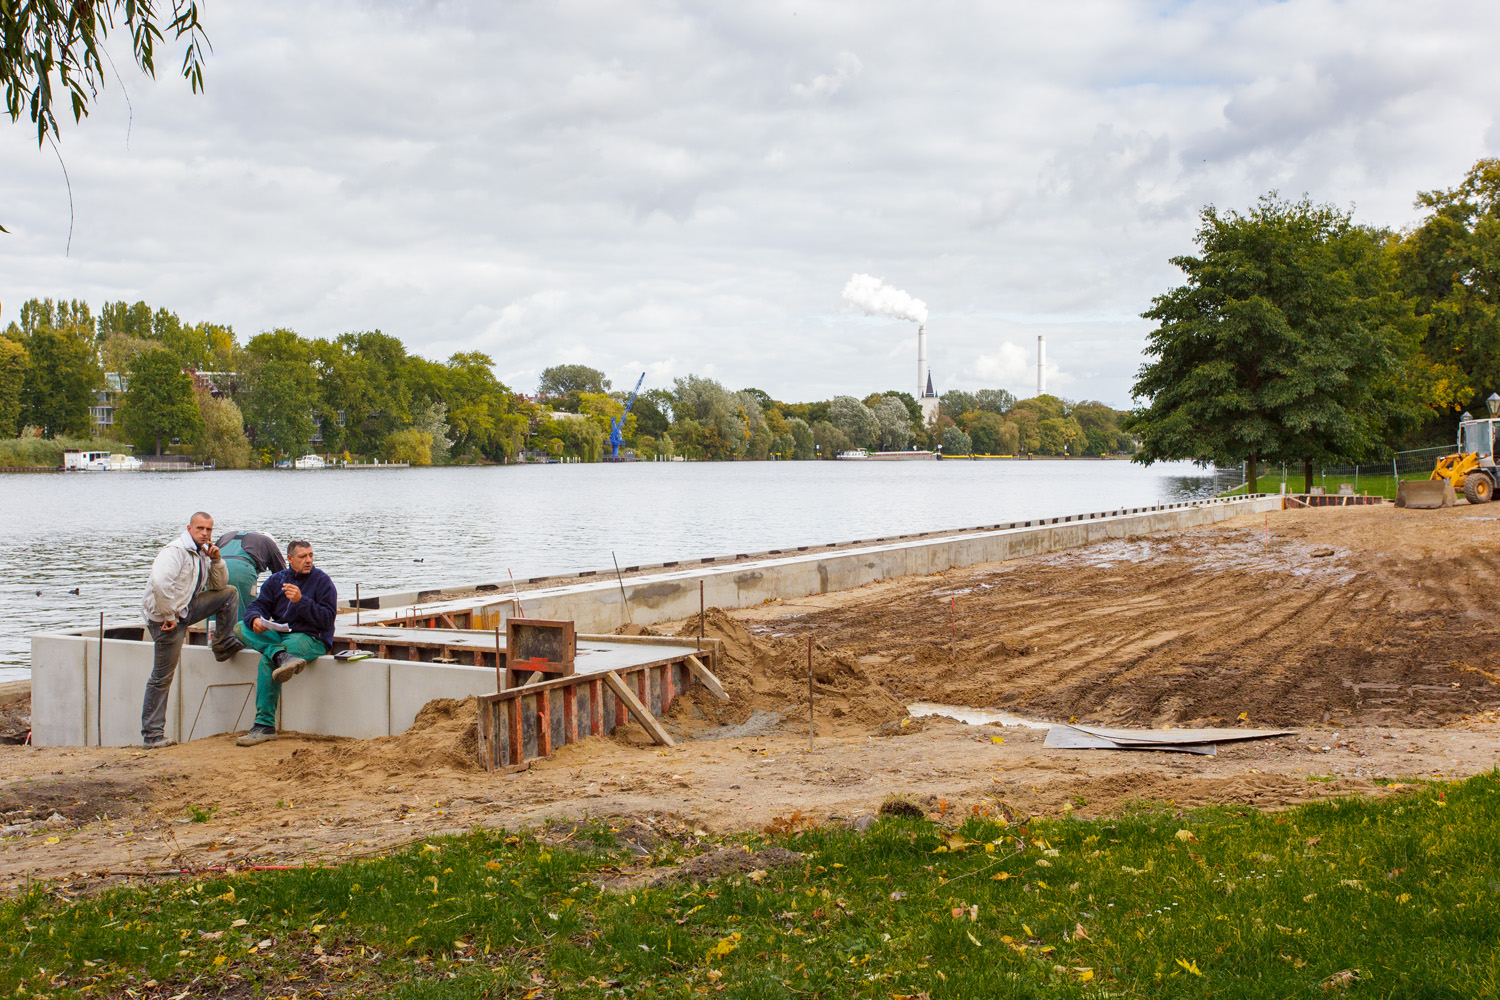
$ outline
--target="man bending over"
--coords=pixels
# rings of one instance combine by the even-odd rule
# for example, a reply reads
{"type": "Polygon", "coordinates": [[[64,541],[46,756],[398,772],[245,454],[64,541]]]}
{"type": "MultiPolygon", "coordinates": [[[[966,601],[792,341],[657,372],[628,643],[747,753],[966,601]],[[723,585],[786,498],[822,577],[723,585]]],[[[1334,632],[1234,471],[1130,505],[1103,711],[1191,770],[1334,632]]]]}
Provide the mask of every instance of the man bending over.
{"type": "Polygon", "coordinates": [[[287,545],[288,568],[269,576],[234,631],[243,643],[261,653],[256,690],[256,713],[253,727],[236,741],[239,746],[251,746],[277,738],[275,721],[281,685],[303,669],[309,661],[327,653],[332,646],[337,605],[336,589],[328,575],[314,566],[314,554],[310,542],[298,540],[287,545]]]}
{"type": "Polygon", "coordinates": [[[228,628],[238,615],[238,594],[227,582],[227,571],[218,548],[212,543],[213,519],[208,513],[194,512],[184,533],[158,552],[152,566],[143,598],[143,613],[155,648],[153,668],[146,685],[143,703],[142,734],[144,747],[151,749],[172,746],[176,742],[164,736],[164,724],[170,688],[190,626],[211,616],[215,618],[213,649],[217,661],[227,660],[243,647],[228,628]]]}

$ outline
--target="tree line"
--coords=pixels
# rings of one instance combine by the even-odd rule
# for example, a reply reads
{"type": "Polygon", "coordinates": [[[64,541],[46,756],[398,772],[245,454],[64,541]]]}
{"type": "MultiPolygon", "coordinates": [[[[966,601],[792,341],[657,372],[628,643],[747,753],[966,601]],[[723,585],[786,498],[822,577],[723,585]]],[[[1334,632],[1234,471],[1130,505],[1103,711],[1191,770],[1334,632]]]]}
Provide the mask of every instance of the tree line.
{"type": "Polygon", "coordinates": [[[1454,415],[1463,409],[1486,416],[1485,398],[1500,388],[1500,181],[1500,159],[1481,159],[1454,188],[1419,193],[1415,204],[1426,211],[1421,223],[1404,232],[1356,222],[1344,209],[1267,194],[1245,213],[1204,208],[1195,240],[1198,252],[1172,259],[1187,281],[1155,298],[1143,317],[1156,321],[1132,392],[1140,404],[1123,425],[1140,439],[1139,462],[1181,459],[1224,465],[1247,464],[1251,483],[1264,463],[1302,464],[1308,489],[1316,466],[1384,458],[1399,449],[1453,441],[1454,415]]]}
{"type": "MultiPolygon", "coordinates": [[[[534,395],[520,395],[496,379],[489,355],[462,351],[439,363],[407,352],[400,339],[376,330],[310,339],[284,328],[258,334],[241,344],[230,326],[208,322],[188,323],[167,309],[114,301],[95,313],[82,301],[31,300],[0,336],[0,437],[82,437],[94,431],[90,411],[110,372],[122,376],[111,437],[132,443],[138,453],[178,452],[227,468],[267,465],[313,451],[420,464],[514,461],[524,457],[598,461],[607,454],[611,423],[623,415],[627,399],[600,370],[576,363],[544,370],[534,395]]],[[[781,403],[755,387],[731,391],[714,379],[690,375],[640,393],[622,430],[626,448],[642,459],[682,457],[695,460],[814,459],[857,447],[872,450],[940,449],[949,454],[1105,454],[1129,451],[1134,443],[1121,426],[1122,413],[1097,402],[1072,403],[1049,395],[1022,401],[1001,389],[945,393],[930,424],[912,395],[895,391],[813,402],[781,403]]]]}

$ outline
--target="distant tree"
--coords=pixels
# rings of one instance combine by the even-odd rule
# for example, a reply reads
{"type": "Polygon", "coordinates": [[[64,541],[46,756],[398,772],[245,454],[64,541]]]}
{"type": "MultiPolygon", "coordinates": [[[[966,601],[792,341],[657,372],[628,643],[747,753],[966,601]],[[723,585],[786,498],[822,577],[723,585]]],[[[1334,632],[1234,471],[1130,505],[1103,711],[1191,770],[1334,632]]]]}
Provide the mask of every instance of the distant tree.
{"type": "Polygon", "coordinates": [[[28,355],[22,344],[0,334],[0,438],[15,438],[20,432],[20,415],[22,411],[23,385],[28,364],[28,355]]]}
{"type": "Polygon", "coordinates": [[[951,390],[939,396],[939,407],[940,413],[956,421],[962,414],[977,411],[979,407],[974,394],[959,390],[951,390]]]}
{"type": "Polygon", "coordinates": [[[246,391],[241,396],[247,432],[252,434],[256,448],[273,456],[298,456],[305,452],[314,431],[313,414],[318,403],[316,374],[308,364],[290,360],[258,360],[249,374],[246,391]]]}
{"type": "Polygon", "coordinates": [[[581,364],[566,364],[547,368],[541,374],[538,385],[538,394],[545,397],[562,397],[575,392],[584,392],[605,393],[611,386],[611,381],[605,377],[603,372],[581,364]]]}
{"type": "Polygon", "coordinates": [[[667,412],[664,412],[658,399],[647,393],[643,393],[638,396],[631,413],[638,433],[657,437],[668,432],[670,424],[667,412]]]}
{"type": "Polygon", "coordinates": [[[161,455],[163,442],[178,438],[186,442],[198,438],[204,427],[192,379],[183,372],[181,360],[175,353],[163,348],[156,348],[136,355],[129,372],[129,387],[118,409],[117,418],[121,431],[142,451],[149,449],[156,455],[161,455]]]}
{"type": "Polygon", "coordinates": [[[875,417],[878,429],[876,435],[877,444],[881,450],[904,450],[911,441],[913,430],[911,417],[906,407],[899,398],[882,397],[878,403],[869,407],[875,417]]]}
{"type": "Polygon", "coordinates": [[[1003,389],[983,389],[976,391],[973,395],[975,409],[981,411],[1004,415],[1014,406],[1017,400],[1014,395],[1003,389]]]}
{"type": "Polygon", "coordinates": [[[873,401],[878,398],[894,399],[902,403],[907,412],[909,421],[914,431],[922,427],[922,412],[921,407],[914,396],[907,392],[893,390],[873,395],[865,400],[866,405],[875,405],[873,401]]]}
{"type": "Polygon", "coordinates": [[[242,414],[238,406],[231,399],[214,397],[207,392],[199,390],[196,394],[203,427],[196,448],[203,461],[223,469],[244,469],[250,464],[251,448],[244,430],[242,414]]]}
{"type": "Polygon", "coordinates": [[[839,452],[853,448],[854,444],[845,433],[831,422],[825,420],[821,420],[811,425],[811,430],[814,438],[815,458],[834,459],[839,452]]]}
{"type": "Polygon", "coordinates": [[[1381,252],[1381,234],[1355,226],[1347,213],[1303,199],[1292,204],[1269,194],[1246,215],[1205,208],[1196,241],[1201,253],[1172,261],[1187,275],[1187,283],[1155,298],[1145,317],[1159,323],[1146,342],[1150,362],[1141,368],[1131,393],[1147,403],[1126,424],[1143,442],[1135,461],[1184,459],[1228,465],[1245,461],[1253,483],[1262,459],[1288,461],[1316,462],[1359,459],[1378,447],[1392,425],[1392,413],[1414,414],[1421,406],[1403,395],[1401,372],[1407,366],[1419,325],[1394,291],[1394,275],[1381,252]]]}
{"type": "Polygon", "coordinates": [[[94,392],[102,383],[102,373],[96,364],[93,346],[92,320],[84,303],[58,303],[55,309],[50,300],[32,300],[21,307],[21,325],[11,324],[6,331],[7,338],[20,343],[26,352],[28,360],[22,379],[20,424],[41,427],[48,436],[66,435],[83,436],[91,430],[89,410],[94,401],[94,392]]]}
{"type": "Polygon", "coordinates": [[[799,418],[794,417],[786,420],[788,431],[792,439],[792,452],[790,457],[796,460],[809,460],[815,458],[815,442],[812,428],[806,421],[799,418]]]}
{"type": "Polygon", "coordinates": [[[413,428],[406,428],[391,433],[385,438],[383,452],[387,461],[399,463],[404,462],[414,467],[432,465],[433,439],[431,433],[413,428]]]}
{"type": "Polygon", "coordinates": [[[973,446],[969,435],[956,425],[944,428],[942,435],[942,450],[945,455],[970,455],[973,451],[973,446]]]}
{"type": "Polygon", "coordinates": [[[966,424],[971,440],[971,446],[978,454],[1006,454],[1004,447],[1007,424],[997,413],[987,411],[983,412],[976,411],[968,415],[970,418],[966,424]]]}
{"type": "Polygon", "coordinates": [[[879,421],[873,411],[859,400],[849,396],[836,396],[829,404],[829,422],[840,429],[854,447],[869,448],[876,444],[880,429],[879,421]]]}
{"type": "Polygon", "coordinates": [[[438,465],[446,464],[449,460],[453,442],[449,437],[449,427],[446,417],[446,404],[439,402],[431,402],[415,409],[412,429],[427,434],[431,442],[429,464],[438,465]]]}
{"type": "Polygon", "coordinates": [[[747,388],[739,391],[743,393],[755,398],[757,402],[764,411],[775,407],[775,402],[767,393],[762,390],[754,388],[747,388]]]}

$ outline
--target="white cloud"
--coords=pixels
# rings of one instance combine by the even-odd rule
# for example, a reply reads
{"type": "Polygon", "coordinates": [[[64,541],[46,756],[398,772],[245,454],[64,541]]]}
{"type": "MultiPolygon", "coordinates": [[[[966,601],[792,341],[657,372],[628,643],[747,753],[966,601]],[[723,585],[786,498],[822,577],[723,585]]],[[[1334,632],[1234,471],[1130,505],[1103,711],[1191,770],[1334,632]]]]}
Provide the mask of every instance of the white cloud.
{"type": "Polygon", "coordinates": [[[914,346],[906,324],[854,315],[839,296],[851,273],[884,275],[928,304],[931,363],[940,387],[1012,378],[1012,392],[1035,385],[1001,344],[1017,344],[1029,361],[1036,333],[1046,333],[1059,390],[1124,406],[1140,360],[1150,299],[1180,280],[1168,258],[1189,251],[1200,207],[1244,208],[1269,188],[1356,208],[1362,222],[1409,225],[1416,191],[1453,185],[1478,156],[1499,153],[1500,68],[1489,55],[1500,7],[1450,2],[1175,4],[1095,0],[1073,5],[948,4],[914,19],[909,4],[698,5],[568,0],[549,5],[430,5],[401,0],[270,1],[211,8],[207,93],[195,97],[163,64],[158,82],[126,73],[134,120],[114,83],[86,123],[63,131],[77,217],[68,258],[68,200],[56,159],[18,123],[0,134],[0,297],[7,311],[30,296],[143,300],[250,334],[281,325],[315,337],[379,327],[428,357],[484,349],[519,389],[550,364],[582,360],[619,378],[645,364],[652,380],[693,371],[795,400],[908,385],[914,346]]]}

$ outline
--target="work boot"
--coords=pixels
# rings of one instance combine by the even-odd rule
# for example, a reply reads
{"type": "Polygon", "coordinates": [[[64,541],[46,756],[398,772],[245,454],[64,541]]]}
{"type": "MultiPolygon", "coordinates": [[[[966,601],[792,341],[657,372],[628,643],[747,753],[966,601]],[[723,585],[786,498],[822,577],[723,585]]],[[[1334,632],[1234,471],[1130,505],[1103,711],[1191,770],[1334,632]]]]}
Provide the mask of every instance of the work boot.
{"type": "Polygon", "coordinates": [[[212,647],[216,661],[222,662],[232,659],[234,655],[245,648],[243,642],[232,633],[228,633],[224,636],[213,641],[212,647]]]}
{"type": "Polygon", "coordinates": [[[178,742],[164,736],[160,736],[142,742],[145,749],[157,749],[176,746],[178,742]]]}
{"type": "Polygon", "coordinates": [[[236,741],[236,746],[247,747],[274,740],[279,736],[274,728],[257,725],[254,725],[248,732],[239,737],[236,741]]]}
{"type": "Polygon", "coordinates": [[[284,683],[296,674],[301,672],[306,665],[306,660],[296,657],[285,651],[281,651],[273,658],[274,668],[271,675],[273,680],[278,684],[284,683]]]}

